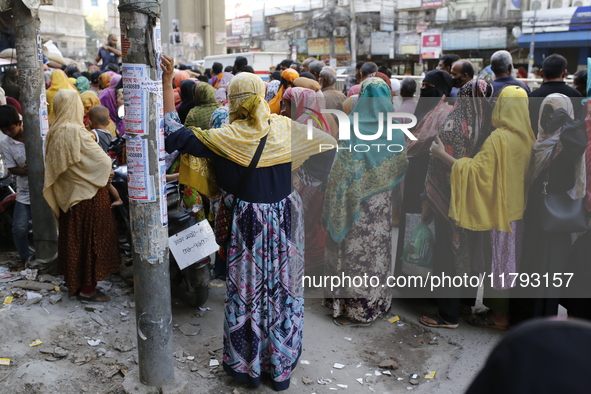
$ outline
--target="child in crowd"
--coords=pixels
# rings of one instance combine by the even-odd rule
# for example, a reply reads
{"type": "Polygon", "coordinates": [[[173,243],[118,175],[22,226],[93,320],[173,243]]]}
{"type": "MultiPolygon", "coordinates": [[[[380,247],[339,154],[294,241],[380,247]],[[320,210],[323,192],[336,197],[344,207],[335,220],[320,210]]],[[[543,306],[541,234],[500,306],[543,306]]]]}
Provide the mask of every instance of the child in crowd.
{"type": "MultiPolygon", "coordinates": [[[[91,133],[93,134],[95,139],[101,148],[107,153],[111,140],[111,133],[106,129],[109,123],[109,110],[103,106],[95,106],[90,109],[88,113],[89,121],[91,129],[91,133]]],[[[110,178],[107,187],[112,200],[112,207],[118,206],[123,204],[118,192],[111,182],[112,178],[110,178]]]]}
{"type": "Polygon", "coordinates": [[[30,201],[28,179],[28,171],[26,161],[26,155],[24,141],[24,132],[22,119],[17,110],[14,106],[4,105],[0,107],[0,129],[7,137],[3,142],[1,148],[3,160],[10,173],[16,177],[16,183],[17,193],[13,217],[13,239],[22,264],[25,263],[32,255],[32,251],[29,246],[28,234],[31,217],[30,201]]]}

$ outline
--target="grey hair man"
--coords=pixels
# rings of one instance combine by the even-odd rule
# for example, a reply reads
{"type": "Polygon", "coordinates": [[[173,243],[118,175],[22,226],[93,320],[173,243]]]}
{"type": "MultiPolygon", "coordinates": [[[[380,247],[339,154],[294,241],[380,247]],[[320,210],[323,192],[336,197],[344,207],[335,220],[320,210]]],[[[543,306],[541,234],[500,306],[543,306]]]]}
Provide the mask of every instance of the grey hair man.
{"type": "MultiPolygon", "coordinates": [[[[417,106],[417,100],[413,99],[416,92],[417,85],[416,81],[410,78],[404,78],[401,82],[400,94],[403,101],[399,108],[395,112],[400,112],[414,114],[417,106]]],[[[397,118],[398,122],[403,124],[411,122],[411,119],[405,118],[397,118]]]]}
{"type": "Polygon", "coordinates": [[[320,70],[318,82],[319,81],[321,88],[326,101],[326,109],[336,109],[342,111],[343,109],[342,104],[347,97],[340,91],[336,90],[334,86],[336,82],[336,73],[333,68],[326,66],[320,70]]]}
{"type": "Polygon", "coordinates": [[[513,66],[511,54],[505,50],[500,50],[491,55],[491,64],[490,62],[491,69],[495,75],[495,79],[492,83],[494,91],[493,96],[498,97],[505,86],[518,86],[524,89],[528,93],[530,93],[530,88],[522,82],[517,80],[512,76],[513,66]]]}
{"type": "Polygon", "coordinates": [[[321,61],[315,60],[310,63],[308,67],[308,71],[318,80],[319,79],[319,75],[321,71],[325,66],[325,64],[321,61]]]}

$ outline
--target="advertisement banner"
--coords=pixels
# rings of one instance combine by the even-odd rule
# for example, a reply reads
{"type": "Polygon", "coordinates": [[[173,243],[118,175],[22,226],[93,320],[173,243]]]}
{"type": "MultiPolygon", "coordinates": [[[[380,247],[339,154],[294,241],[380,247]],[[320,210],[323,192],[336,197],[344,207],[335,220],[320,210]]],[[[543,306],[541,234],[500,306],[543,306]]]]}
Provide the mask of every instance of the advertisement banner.
{"type": "Polygon", "coordinates": [[[371,55],[390,55],[390,48],[393,47],[394,43],[390,32],[376,32],[371,32],[371,55]]]}
{"type": "Polygon", "coordinates": [[[443,6],[443,1],[441,0],[422,0],[421,3],[421,7],[424,8],[440,7],[443,6]]]}
{"type": "Polygon", "coordinates": [[[319,39],[308,39],[308,54],[313,56],[318,55],[330,54],[330,39],[326,38],[319,39]]]}
{"type": "MultiPolygon", "coordinates": [[[[591,7],[577,7],[559,8],[544,10],[538,10],[536,15],[535,24],[536,33],[549,32],[574,31],[579,30],[591,30],[591,7]]],[[[522,30],[523,34],[531,34],[534,26],[534,11],[524,11],[522,15],[522,30]]]]}
{"type": "Polygon", "coordinates": [[[251,22],[250,17],[247,17],[243,18],[233,19],[232,22],[231,26],[232,30],[232,35],[242,36],[245,35],[250,35],[251,29],[251,22]]]}
{"type": "Polygon", "coordinates": [[[421,54],[424,59],[436,59],[440,57],[442,49],[442,34],[441,30],[432,30],[421,33],[421,54]]]}
{"type": "MultiPolygon", "coordinates": [[[[339,38],[335,38],[335,55],[344,55],[349,53],[349,48],[348,41],[347,37],[337,37],[339,38]]],[[[329,43],[329,53],[330,51],[330,41],[329,43]]]]}
{"type": "Polygon", "coordinates": [[[253,37],[262,36],[264,33],[264,10],[260,9],[261,10],[253,10],[252,12],[251,25],[251,33],[253,37]]]}

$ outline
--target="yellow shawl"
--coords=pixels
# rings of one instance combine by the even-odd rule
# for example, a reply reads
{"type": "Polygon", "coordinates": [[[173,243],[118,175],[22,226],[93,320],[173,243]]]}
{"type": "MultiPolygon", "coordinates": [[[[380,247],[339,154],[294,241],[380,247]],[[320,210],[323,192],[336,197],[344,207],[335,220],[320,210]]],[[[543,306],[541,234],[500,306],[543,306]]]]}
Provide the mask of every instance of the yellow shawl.
{"type": "Polygon", "coordinates": [[[50,88],[46,92],[46,97],[48,105],[48,116],[50,124],[53,122],[54,116],[54,105],[53,107],[54,98],[59,90],[65,89],[72,90],[78,93],[77,89],[71,84],[67,76],[64,71],[60,70],[54,70],[51,75],[51,84],[50,88]]]}
{"type": "MultiPolygon", "coordinates": [[[[314,127],[311,140],[307,138],[307,126],[297,123],[286,117],[270,113],[269,106],[264,100],[265,86],[260,77],[249,73],[240,73],[232,79],[228,87],[229,109],[229,124],[217,129],[204,130],[190,127],[200,141],[215,153],[245,167],[249,165],[261,138],[268,135],[265,147],[257,167],[267,167],[291,162],[293,170],[299,168],[307,158],[320,152],[320,145],[324,144],[324,150],[330,150],[329,146],[336,147],[336,140],[328,134],[314,127]]],[[[214,184],[214,178],[208,160],[189,157],[182,157],[181,162],[181,183],[191,186],[207,195],[219,192],[214,184]],[[183,174],[188,166],[192,175],[183,174]]]]}
{"type": "Polygon", "coordinates": [[[518,86],[509,86],[503,89],[493,110],[492,119],[493,126],[497,127],[486,140],[474,158],[463,158],[456,161],[451,170],[451,197],[449,215],[459,227],[475,231],[497,230],[511,232],[510,222],[522,219],[526,204],[528,177],[535,138],[530,123],[527,93],[518,86]]]}
{"type": "Polygon", "coordinates": [[[84,113],[83,105],[76,90],[61,90],[56,95],[54,101],[55,119],[48,133],[46,142],[45,177],[43,195],[50,206],[55,216],[59,219],[60,211],[67,212],[73,206],[82,201],[92,199],[96,194],[99,188],[106,186],[111,170],[111,161],[85,128],[82,121],[84,113]]]}

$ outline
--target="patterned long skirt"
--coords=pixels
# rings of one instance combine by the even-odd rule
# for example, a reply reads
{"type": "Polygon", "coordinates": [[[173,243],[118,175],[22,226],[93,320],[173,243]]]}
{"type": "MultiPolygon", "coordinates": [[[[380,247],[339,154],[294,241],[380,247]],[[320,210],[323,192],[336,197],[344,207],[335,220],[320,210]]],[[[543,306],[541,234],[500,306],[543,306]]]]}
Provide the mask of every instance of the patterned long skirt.
{"type": "MultiPolygon", "coordinates": [[[[258,387],[263,377],[271,378],[275,390],[283,390],[289,387],[291,372],[297,364],[301,351],[304,317],[304,306],[302,281],[304,258],[303,253],[304,237],[301,198],[296,192],[277,203],[257,204],[238,201],[233,222],[228,257],[227,290],[225,300],[223,367],[228,374],[237,380],[258,387]]],[[[223,198],[228,205],[232,199],[223,198]]]]}
{"type": "Polygon", "coordinates": [[[386,283],[392,262],[392,194],[400,191],[400,187],[395,187],[394,191],[390,190],[378,194],[366,200],[361,203],[359,220],[354,223],[351,229],[340,243],[336,243],[329,234],[326,238],[325,269],[325,275],[343,277],[343,275],[353,278],[362,278],[366,274],[368,278],[379,277],[379,285],[373,287],[369,281],[359,282],[362,286],[357,286],[354,281],[339,288],[330,293],[326,290],[324,304],[333,310],[333,318],[341,316],[357,322],[365,323],[374,321],[379,315],[387,311],[391,304],[391,288],[380,286],[386,283]]]}
{"type": "Polygon", "coordinates": [[[111,201],[107,188],[100,188],[92,199],[83,201],[71,207],[67,213],[61,212],[59,219],[58,258],[58,272],[64,275],[69,294],[75,294],[85,286],[91,286],[117,272],[121,264],[115,219],[111,210],[111,201]]]}

